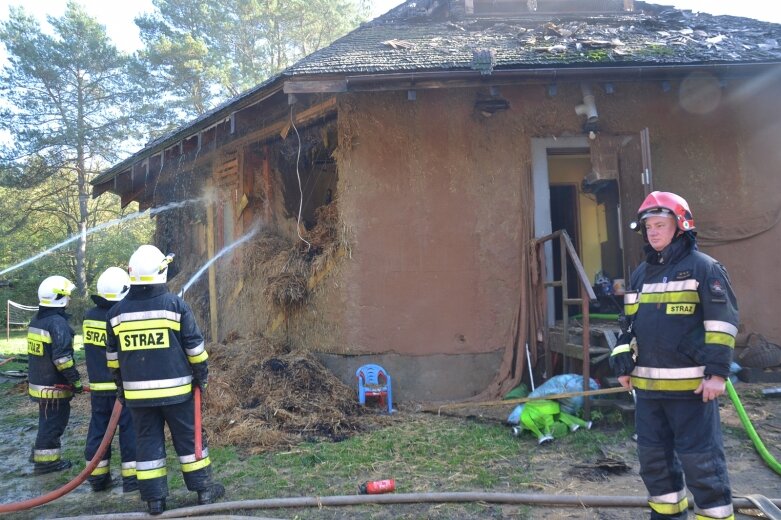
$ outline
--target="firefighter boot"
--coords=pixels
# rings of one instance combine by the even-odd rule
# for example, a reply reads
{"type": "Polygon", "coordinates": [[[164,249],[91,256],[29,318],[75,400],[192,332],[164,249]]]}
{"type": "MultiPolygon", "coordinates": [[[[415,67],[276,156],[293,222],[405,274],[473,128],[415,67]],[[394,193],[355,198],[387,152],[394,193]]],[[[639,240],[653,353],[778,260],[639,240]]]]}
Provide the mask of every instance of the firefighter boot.
{"type": "Polygon", "coordinates": [[[211,483],[206,489],[198,491],[198,504],[201,505],[210,504],[215,502],[225,494],[225,489],[223,485],[219,483],[211,483]]]}
{"type": "Polygon", "coordinates": [[[130,493],[138,490],[138,484],[136,476],[127,476],[122,478],[123,493],[130,493]]]}
{"type": "Polygon", "coordinates": [[[33,473],[36,475],[41,475],[64,470],[68,469],[72,467],[71,461],[67,460],[59,460],[59,461],[35,463],[33,473]]]}
{"type": "Polygon", "coordinates": [[[106,473],[96,477],[90,477],[88,481],[92,489],[92,491],[97,492],[105,491],[111,488],[114,483],[110,473],[106,473]]]}
{"type": "Polygon", "coordinates": [[[150,515],[158,515],[162,514],[165,510],[166,504],[165,497],[160,499],[152,500],[147,501],[147,510],[150,515]]]}

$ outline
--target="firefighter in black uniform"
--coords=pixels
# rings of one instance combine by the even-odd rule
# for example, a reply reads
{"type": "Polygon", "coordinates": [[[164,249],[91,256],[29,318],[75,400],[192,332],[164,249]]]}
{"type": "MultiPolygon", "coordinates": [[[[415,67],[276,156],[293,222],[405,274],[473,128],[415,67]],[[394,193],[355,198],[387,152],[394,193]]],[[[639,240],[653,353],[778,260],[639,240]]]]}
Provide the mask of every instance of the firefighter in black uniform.
{"type": "Polygon", "coordinates": [[[118,391],[131,411],[136,434],[136,473],[140,492],[150,514],[161,514],[165,509],[165,499],[168,494],[164,426],[167,422],[188,490],[198,492],[198,504],[211,504],[225,493],[224,486],[212,481],[212,470],[205,438],[199,458],[195,444],[195,413],[193,393],[195,384],[204,392],[207,384],[208,372],[207,355],[202,334],[189,307],[183,299],[169,292],[166,286],[168,266],[174,255],[165,256],[157,247],[143,244],[130,258],[129,269],[131,287],[127,296],[107,312],[107,357],[109,367],[114,369],[118,391]]]}
{"type": "Polygon", "coordinates": [[[39,404],[39,421],[37,435],[30,459],[34,464],[34,474],[42,474],[69,469],[73,463],[61,458],[61,437],[68,423],[70,415],[70,401],[74,394],[83,392],[79,373],[74,364],[73,338],[75,333],[68,324],[68,316],[65,312],[74,284],[63,276],[50,276],[41,283],[38,290],[39,309],[30,323],[27,336],[28,348],[28,391],[31,398],[39,404]]]}
{"type": "MultiPolygon", "coordinates": [[[[116,387],[111,370],[107,367],[106,348],[106,314],[113,305],[125,297],[130,287],[130,280],[126,271],[117,267],[109,267],[97,280],[97,294],[91,296],[96,306],[85,313],[83,324],[83,337],[86,362],[90,385],[91,416],[85,449],[85,457],[88,462],[93,458],[106,432],[116,400],[116,387]]],[[[123,492],[137,491],[135,447],[136,438],[129,409],[123,407],[118,424],[123,492]]],[[[101,491],[109,489],[113,484],[110,468],[112,449],[110,443],[98,466],[93,470],[88,479],[93,491],[101,491]]]]}
{"type": "Polygon", "coordinates": [[[687,486],[693,495],[697,520],[734,519],[730,486],[723,447],[717,398],[724,393],[737,332],[738,312],[736,300],[725,268],[714,259],[698,251],[693,216],[686,201],[678,195],[667,192],[651,192],[638,210],[640,229],[646,242],[647,259],[632,274],[629,289],[625,295],[625,312],[631,324],[629,332],[622,335],[610,358],[611,365],[623,386],[637,391],[636,426],[641,476],[648,490],[652,519],[684,519],[688,516],[687,486]]]}

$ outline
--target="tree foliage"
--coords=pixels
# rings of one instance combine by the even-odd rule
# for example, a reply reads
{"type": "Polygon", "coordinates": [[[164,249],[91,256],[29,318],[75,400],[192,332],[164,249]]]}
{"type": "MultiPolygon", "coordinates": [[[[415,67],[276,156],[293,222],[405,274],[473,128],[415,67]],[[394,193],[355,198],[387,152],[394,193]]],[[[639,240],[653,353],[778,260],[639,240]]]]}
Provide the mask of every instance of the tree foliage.
{"type": "Polygon", "coordinates": [[[150,78],[162,94],[160,98],[181,117],[192,117],[204,113],[220,102],[258,84],[287,67],[300,58],[328,44],[354,27],[368,15],[369,0],[202,0],[152,0],[159,11],[136,18],[144,45],[141,55],[148,67],[150,78]]]}
{"type": "Polygon", "coordinates": [[[62,18],[48,17],[51,34],[43,31],[37,21],[19,8],[11,8],[9,19],[0,24],[0,40],[6,47],[9,63],[0,73],[0,92],[3,102],[0,106],[0,129],[11,135],[11,142],[0,150],[0,180],[7,186],[30,188],[55,175],[66,175],[75,180],[76,201],[68,199],[60,189],[48,194],[57,199],[57,205],[70,211],[73,204],[77,209],[75,223],[63,218],[64,231],[80,232],[75,258],[75,284],[82,295],[86,288],[86,240],[83,236],[89,222],[90,179],[100,168],[117,160],[123,142],[133,135],[143,111],[144,90],[132,81],[138,77],[134,60],[116,49],[107,37],[105,28],[74,2],[69,2],[62,18]]]}
{"type": "MultiPolygon", "coordinates": [[[[57,248],[39,259],[12,270],[0,277],[12,283],[12,287],[2,289],[2,300],[9,299],[28,305],[35,305],[38,284],[47,276],[58,274],[74,280],[76,276],[76,242],[73,238],[78,236],[78,191],[73,173],[52,176],[31,189],[0,187],[0,233],[4,238],[0,243],[0,270],[9,269],[47,250],[57,248]]],[[[93,287],[98,277],[108,266],[125,267],[132,252],[141,244],[150,242],[154,229],[154,222],[145,214],[137,214],[134,204],[122,209],[118,196],[107,194],[89,202],[88,231],[100,225],[107,226],[105,232],[88,233],[86,239],[88,244],[85,265],[87,287],[93,287]]],[[[85,302],[78,297],[74,299],[74,310],[83,307],[85,302]]],[[[5,307],[0,308],[0,316],[4,317],[5,307]]]]}

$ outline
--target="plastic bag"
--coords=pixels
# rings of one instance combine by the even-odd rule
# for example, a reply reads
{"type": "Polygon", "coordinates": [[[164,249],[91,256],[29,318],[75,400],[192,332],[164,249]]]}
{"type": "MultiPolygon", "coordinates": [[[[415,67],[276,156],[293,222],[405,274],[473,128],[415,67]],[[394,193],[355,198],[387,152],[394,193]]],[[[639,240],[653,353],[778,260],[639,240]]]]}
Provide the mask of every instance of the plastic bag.
{"type": "MultiPolygon", "coordinates": [[[[555,394],[579,392],[583,391],[583,376],[575,374],[561,374],[553,377],[530,393],[528,397],[542,397],[555,394]]],[[[580,410],[583,406],[584,400],[584,396],[578,396],[556,400],[559,402],[562,411],[577,416],[580,410]]],[[[523,408],[523,404],[515,407],[508,417],[507,423],[512,425],[519,424],[521,415],[523,408]]],[[[593,379],[589,379],[589,390],[595,390],[599,389],[599,384],[593,379]]]]}

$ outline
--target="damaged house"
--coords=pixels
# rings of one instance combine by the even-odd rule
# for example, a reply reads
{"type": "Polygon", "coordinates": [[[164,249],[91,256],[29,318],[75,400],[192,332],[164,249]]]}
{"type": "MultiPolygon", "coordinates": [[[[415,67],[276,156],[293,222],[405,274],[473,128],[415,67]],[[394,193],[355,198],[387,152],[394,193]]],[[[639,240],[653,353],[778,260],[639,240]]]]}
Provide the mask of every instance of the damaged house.
{"type": "Polygon", "coordinates": [[[653,189],[676,192],[689,200],[697,224],[701,248],[727,265],[741,305],[741,333],[756,332],[781,343],[781,325],[772,303],[781,288],[776,262],[781,255],[781,26],[749,19],[693,13],[632,0],[410,0],[176,131],[154,141],[94,179],[94,196],[111,191],[145,209],[205,197],[158,215],[156,245],[177,254],[176,290],[209,260],[239,239],[247,240],[214,263],[185,294],[212,342],[261,333],[315,353],[334,372],[352,385],[356,367],[368,362],[380,363],[392,373],[396,399],[432,400],[498,396],[518,384],[526,369],[526,345],[538,377],[566,369],[597,373],[607,350],[561,333],[561,320],[588,328],[596,319],[573,317],[605,278],[613,290],[593,293],[591,313],[618,313],[621,285],[642,258],[642,239],[628,228],[643,197],[653,189]]]}

